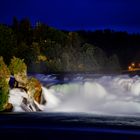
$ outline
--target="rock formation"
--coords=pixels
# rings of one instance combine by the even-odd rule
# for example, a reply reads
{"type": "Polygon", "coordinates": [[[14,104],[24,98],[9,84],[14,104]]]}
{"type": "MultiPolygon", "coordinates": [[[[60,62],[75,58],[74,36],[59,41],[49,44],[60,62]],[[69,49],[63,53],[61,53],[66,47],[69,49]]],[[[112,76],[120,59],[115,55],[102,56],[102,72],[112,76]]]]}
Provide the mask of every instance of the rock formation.
{"type": "Polygon", "coordinates": [[[27,112],[35,111],[39,111],[43,110],[41,104],[46,103],[46,102],[42,93],[42,87],[40,82],[36,79],[32,77],[28,78],[27,73],[27,67],[25,63],[24,64],[24,60],[14,57],[11,60],[11,62],[8,69],[4,62],[2,57],[0,57],[0,111],[11,111],[14,106],[14,105],[18,104],[19,107],[22,108],[23,111],[29,111],[27,112]],[[12,87],[13,92],[11,92],[9,93],[10,86],[9,88],[10,72],[13,77],[10,78],[15,81],[12,82],[14,83],[12,87]],[[45,102],[43,101],[45,100],[45,102]],[[8,102],[9,100],[9,104],[8,102]],[[21,95],[18,95],[19,94],[21,95]]]}
{"type": "Polygon", "coordinates": [[[13,107],[9,102],[8,104],[9,89],[10,72],[3,60],[3,57],[0,57],[0,111],[11,111],[13,107]]]}
{"type": "Polygon", "coordinates": [[[39,103],[41,103],[41,96],[42,90],[40,82],[36,79],[34,78],[29,78],[26,86],[27,92],[30,98],[32,98],[39,103]]]}

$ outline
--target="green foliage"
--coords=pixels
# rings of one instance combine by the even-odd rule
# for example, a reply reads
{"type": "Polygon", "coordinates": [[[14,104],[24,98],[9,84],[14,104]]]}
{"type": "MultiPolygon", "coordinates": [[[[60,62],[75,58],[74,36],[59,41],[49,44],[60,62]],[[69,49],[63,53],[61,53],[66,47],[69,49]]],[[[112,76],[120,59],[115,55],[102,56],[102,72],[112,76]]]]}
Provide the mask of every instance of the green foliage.
{"type": "Polygon", "coordinates": [[[13,17],[12,28],[15,33],[18,33],[19,27],[19,23],[16,17],[13,17]]]}
{"type": "Polygon", "coordinates": [[[12,75],[20,73],[25,72],[27,71],[27,67],[25,63],[24,64],[24,59],[21,59],[14,57],[11,59],[11,62],[9,66],[10,71],[12,75]]]}
{"type": "Polygon", "coordinates": [[[38,53],[39,53],[39,46],[37,45],[33,42],[31,46],[27,45],[25,42],[21,42],[19,45],[18,43],[17,50],[14,56],[15,56],[21,59],[25,59],[24,60],[26,64],[30,64],[32,61],[36,61],[38,53]]]}
{"type": "Polygon", "coordinates": [[[3,56],[5,60],[6,63],[10,62],[11,57],[12,57],[15,52],[17,42],[16,37],[14,33],[11,28],[8,27],[4,25],[0,25],[0,56],[3,56]]]}
{"type": "Polygon", "coordinates": [[[52,60],[46,61],[46,65],[48,73],[49,72],[60,72],[64,71],[64,66],[62,64],[60,59],[56,59],[58,60],[54,59],[52,60]]]}
{"type": "Polygon", "coordinates": [[[54,41],[58,43],[62,43],[61,44],[65,43],[65,41],[67,37],[65,33],[61,31],[54,28],[53,28],[41,23],[37,24],[37,25],[33,32],[33,37],[34,41],[41,42],[45,40],[52,39],[50,40],[54,41]]]}
{"type": "Polygon", "coordinates": [[[28,18],[26,18],[22,19],[19,23],[19,27],[18,31],[19,29],[18,36],[18,42],[21,43],[19,42],[24,42],[29,45],[32,43],[32,33],[30,21],[28,18]]]}
{"type": "Polygon", "coordinates": [[[55,42],[56,41],[47,40],[47,42],[43,44],[42,44],[41,48],[45,48],[43,49],[45,50],[40,52],[45,55],[50,59],[52,59],[59,58],[61,55],[63,50],[61,49],[63,49],[61,45],[55,42]]]}
{"type": "Polygon", "coordinates": [[[7,66],[4,62],[3,57],[0,57],[0,78],[10,78],[10,72],[7,66]]]}
{"type": "Polygon", "coordinates": [[[108,64],[108,70],[111,71],[116,72],[120,72],[121,68],[120,67],[119,59],[118,59],[117,55],[113,54],[114,55],[110,56],[109,60],[107,64],[108,64]]]}
{"type": "Polygon", "coordinates": [[[0,111],[4,110],[6,105],[7,105],[8,101],[9,87],[8,83],[7,83],[5,78],[0,78],[0,111]]]}
{"type": "Polygon", "coordinates": [[[49,38],[53,41],[58,42],[56,43],[64,44],[67,38],[66,34],[63,32],[54,28],[49,27],[48,29],[47,36],[49,38]]]}
{"type": "Polygon", "coordinates": [[[4,110],[6,103],[7,105],[8,100],[9,86],[9,81],[6,81],[10,79],[10,72],[5,63],[4,62],[3,57],[0,57],[0,111],[4,110]]]}
{"type": "Polygon", "coordinates": [[[89,44],[90,43],[94,44],[95,42],[98,47],[98,41],[105,43],[105,41],[99,40],[102,34],[110,35],[113,34],[109,31],[102,32],[98,31],[93,34],[86,32],[93,41],[97,36],[97,39],[94,43],[92,41],[85,41],[86,37],[86,33],[78,32],[69,32],[58,30],[47,25],[41,23],[37,24],[35,28],[32,28],[29,19],[26,18],[21,20],[20,23],[14,16],[13,21],[13,25],[10,27],[4,25],[0,25],[0,56],[4,57],[6,64],[9,64],[12,57],[14,56],[21,59],[20,61],[13,58],[9,67],[12,74],[19,72],[21,73],[23,69],[27,70],[26,65],[23,65],[23,59],[28,66],[30,71],[34,69],[33,65],[38,67],[34,70],[37,72],[43,71],[55,72],[62,71],[60,72],[77,71],[84,71],[97,72],[106,70],[110,70],[110,66],[106,65],[108,61],[113,65],[114,63],[118,64],[113,67],[119,67],[119,63],[115,57],[111,58],[108,58],[103,50],[93,45],[89,44]]]}
{"type": "Polygon", "coordinates": [[[36,78],[32,77],[28,79],[27,87],[33,89],[31,90],[35,90],[35,88],[36,88],[41,85],[40,84],[40,83],[36,78]]]}

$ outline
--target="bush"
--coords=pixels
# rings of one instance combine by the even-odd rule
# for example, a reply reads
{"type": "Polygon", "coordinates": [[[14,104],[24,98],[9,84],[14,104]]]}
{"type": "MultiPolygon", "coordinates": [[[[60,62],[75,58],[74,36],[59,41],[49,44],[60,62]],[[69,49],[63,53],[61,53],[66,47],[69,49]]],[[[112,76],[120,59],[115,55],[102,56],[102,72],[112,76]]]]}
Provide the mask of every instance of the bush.
{"type": "Polygon", "coordinates": [[[8,102],[9,87],[10,73],[9,69],[8,68],[4,62],[3,59],[3,57],[0,57],[0,111],[4,110],[8,102]]]}
{"type": "Polygon", "coordinates": [[[5,108],[8,102],[9,86],[5,78],[0,78],[0,111],[3,111],[5,108]]]}
{"type": "Polygon", "coordinates": [[[24,64],[24,59],[20,59],[15,57],[13,57],[9,66],[10,71],[13,76],[15,74],[27,72],[27,67],[25,63],[24,64]]]}
{"type": "MultiPolygon", "coordinates": [[[[10,79],[10,72],[7,66],[4,62],[2,55],[0,58],[0,79],[4,78],[9,79],[10,79]]],[[[8,82],[9,82],[9,81],[8,80],[8,82]]]]}
{"type": "Polygon", "coordinates": [[[16,50],[17,41],[16,36],[12,30],[12,29],[7,26],[3,25],[0,24],[0,56],[3,56],[5,60],[6,64],[9,64],[11,57],[15,54],[16,50]]]}

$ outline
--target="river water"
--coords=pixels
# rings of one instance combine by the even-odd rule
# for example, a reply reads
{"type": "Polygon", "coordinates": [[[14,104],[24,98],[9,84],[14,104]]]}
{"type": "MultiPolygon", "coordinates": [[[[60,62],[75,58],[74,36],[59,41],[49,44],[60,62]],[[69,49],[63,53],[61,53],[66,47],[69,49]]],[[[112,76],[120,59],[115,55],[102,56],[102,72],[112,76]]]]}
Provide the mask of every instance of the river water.
{"type": "Polygon", "coordinates": [[[140,78],[139,76],[135,76],[131,77],[128,75],[104,75],[86,74],[80,75],[82,74],[59,76],[61,75],[50,75],[36,74],[35,77],[40,80],[43,85],[43,90],[45,93],[48,102],[46,106],[44,111],[47,112],[79,112],[95,114],[112,115],[127,115],[125,116],[132,115],[137,116],[140,112],[140,78]]]}
{"type": "MultiPolygon", "coordinates": [[[[7,122],[8,126],[6,127],[4,124],[4,128],[12,127],[17,133],[19,128],[27,129],[32,128],[39,130],[45,129],[45,132],[52,129],[51,134],[55,132],[57,135],[59,131],[64,132],[68,131],[70,135],[78,132],[80,134],[86,131],[86,135],[82,138],[85,139],[88,133],[93,134],[99,133],[100,134],[117,134],[115,135],[122,134],[119,138],[126,139],[133,138],[133,136],[138,136],[134,138],[139,138],[140,134],[140,76],[136,75],[132,77],[128,75],[108,75],[86,74],[80,74],[58,75],[54,74],[48,75],[40,74],[36,74],[31,76],[35,76],[42,84],[43,93],[44,93],[47,100],[47,104],[43,108],[43,112],[28,113],[24,112],[18,108],[18,103],[21,97],[15,97],[15,112],[11,113],[1,116],[1,122],[7,122]],[[129,134],[131,137],[127,138],[129,134]]],[[[41,130],[39,134],[43,132],[41,130]]],[[[80,137],[78,133],[78,138],[80,137]]],[[[49,136],[52,137],[52,135],[49,136]]]]}

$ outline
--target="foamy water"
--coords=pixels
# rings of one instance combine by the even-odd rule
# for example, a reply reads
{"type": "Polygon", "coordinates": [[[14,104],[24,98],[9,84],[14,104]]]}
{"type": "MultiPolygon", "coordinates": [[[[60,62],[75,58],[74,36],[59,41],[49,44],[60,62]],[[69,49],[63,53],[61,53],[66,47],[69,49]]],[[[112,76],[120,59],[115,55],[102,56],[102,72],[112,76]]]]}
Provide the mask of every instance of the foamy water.
{"type": "MultiPolygon", "coordinates": [[[[140,113],[140,76],[130,77],[126,75],[121,75],[119,76],[104,76],[88,78],[78,77],[73,78],[73,80],[68,83],[54,85],[52,86],[48,89],[44,87],[42,87],[44,96],[47,100],[47,104],[44,107],[44,111],[47,112],[84,112],[88,113],[105,114],[113,114],[117,115],[124,114],[134,115],[138,113],[140,113]]],[[[18,106],[20,97],[16,97],[15,99],[14,97],[14,106],[18,106]]],[[[10,99],[12,103],[13,95],[18,91],[15,91],[11,90],[11,94],[12,92],[10,99]]],[[[44,80],[47,80],[48,77],[45,79],[44,75],[43,77],[44,80]]],[[[16,96],[18,96],[17,93],[16,96]]]]}

